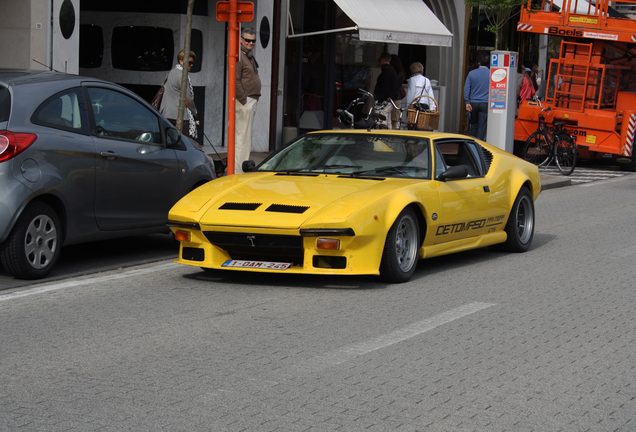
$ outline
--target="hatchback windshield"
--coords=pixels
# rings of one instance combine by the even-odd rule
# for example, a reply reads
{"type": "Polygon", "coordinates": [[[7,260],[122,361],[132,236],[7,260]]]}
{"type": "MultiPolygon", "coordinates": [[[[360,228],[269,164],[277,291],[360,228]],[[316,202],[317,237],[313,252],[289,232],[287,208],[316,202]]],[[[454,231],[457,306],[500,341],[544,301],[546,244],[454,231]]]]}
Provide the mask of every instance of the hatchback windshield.
{"type": "Polygon", "coordinates": [[[357,134],[343,134],[307,134],[285,148],[261,165],[257,170],[265,171],[340,174],[389,177],[429,178],[430,157],[428,138],[387,135],[357,134]]]}

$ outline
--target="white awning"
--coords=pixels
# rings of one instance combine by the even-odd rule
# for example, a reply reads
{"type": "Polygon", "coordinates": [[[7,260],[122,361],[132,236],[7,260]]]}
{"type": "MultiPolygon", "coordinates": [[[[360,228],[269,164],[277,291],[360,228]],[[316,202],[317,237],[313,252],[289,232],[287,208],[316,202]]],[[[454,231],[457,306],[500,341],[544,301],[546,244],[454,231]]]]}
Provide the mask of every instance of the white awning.
{"type": "Polygon", "coordinates": [[[333,0],[341,9],[358,27],[360,40],[384,43],[401,43],[419,45],[452,46],[452,34],[431,11],[422,0],[333,0]]]}

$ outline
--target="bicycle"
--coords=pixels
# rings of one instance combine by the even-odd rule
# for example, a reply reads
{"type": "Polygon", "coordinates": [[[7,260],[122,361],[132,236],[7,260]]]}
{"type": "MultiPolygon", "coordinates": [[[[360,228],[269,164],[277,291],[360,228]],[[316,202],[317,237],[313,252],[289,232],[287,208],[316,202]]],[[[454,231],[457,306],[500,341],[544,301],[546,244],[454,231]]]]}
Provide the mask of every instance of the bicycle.
{"type": "Polygon", "coordinates": [[[386,120],[386,116],[379,113],[377,111],[383,108],[389,102],[385,102],[382,104],[376,104],[373,94],[363,89],[359,89],[360,96],[352,101],[346,109],[338,109],[337,112],[340,125],[347,128],[356,129],[387,129],[386,120]],[[355,120],[354,112],[356,107],[364,106],[367,99],[369,99],[371,103],[371,108],[368,114],[362,113],[360,120],[355,120]]]}
{"type": "Polygon", "coordinates": [[[574,171],[576,164],[578,151],[575,139],[565,128],[565,122],[557,122],[553,123],[554,130],[550,131],[547,127],[544,114],[544,111],[551,112],[551,107],[544,108],[539,99],[535,97],[533,100],[538,103],[541,108],[539,115],[539,124],[537,129],[527,140],[524,147],[523,156],[524,160],[528,161],[540,167],[546,167],[554,160],[560,172],[565,176],[569,175],[574,171]]]}

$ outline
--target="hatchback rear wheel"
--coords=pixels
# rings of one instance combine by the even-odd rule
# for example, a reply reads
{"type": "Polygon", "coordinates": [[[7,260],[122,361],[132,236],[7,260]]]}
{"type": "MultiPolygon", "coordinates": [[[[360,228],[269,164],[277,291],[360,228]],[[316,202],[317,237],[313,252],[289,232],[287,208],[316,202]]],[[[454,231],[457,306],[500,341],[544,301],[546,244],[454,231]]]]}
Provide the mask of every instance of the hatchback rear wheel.
{"type": "Polygon", "coordinates": [[[47,204],[38,202],[29,204],[22,213],[7,239],[0,247],[0,257],[4,269],[14,276],[21,279],[37,279],[42,278],[49,274],[60,256],[61,246],[61,229],[59,219],[55,211],[47,204]]]}

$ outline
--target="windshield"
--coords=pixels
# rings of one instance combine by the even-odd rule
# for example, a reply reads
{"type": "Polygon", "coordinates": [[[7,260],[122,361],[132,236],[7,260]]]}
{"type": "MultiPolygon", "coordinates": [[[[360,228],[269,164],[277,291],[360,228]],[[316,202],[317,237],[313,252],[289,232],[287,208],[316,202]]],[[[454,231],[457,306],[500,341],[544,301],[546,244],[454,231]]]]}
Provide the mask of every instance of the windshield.
{"type": "Polygon", "coordinates": [[[411,178],[429,178],[430,157],[428,138],[393,135],[355,134],[321,134],[307,134],[274,155],[259,167],[257,171],[271,171],[291,173],[316,173],[339,174],[355,176],[404,177],[411,178]]]}

